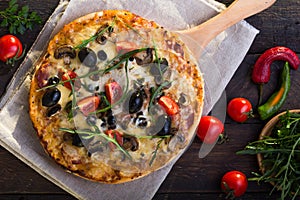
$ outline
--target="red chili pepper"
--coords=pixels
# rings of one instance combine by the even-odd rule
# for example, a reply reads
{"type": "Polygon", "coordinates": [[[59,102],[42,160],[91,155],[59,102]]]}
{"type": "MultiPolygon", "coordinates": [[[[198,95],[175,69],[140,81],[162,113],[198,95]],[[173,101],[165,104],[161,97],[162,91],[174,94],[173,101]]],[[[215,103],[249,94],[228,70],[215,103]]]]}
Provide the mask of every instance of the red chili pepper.
{"type": "Polygon", "coordinates": [[[262,101],[263,85],[263,84],[267,83],[270,79],[271,71],[271,65],[273,61],[280,60],[288,62],[290,67],[295,70],[297,70],[299,66],[300,62],[298,57],[296,53],[290,49],[286,47],[281,46],[277,46],[267,50],[259,57],[254,66],[252,74],[252,78],[253,82],[258,84],[260,85],[259,90],[259,100],[258,105],[260,105],[262,101]]]}
{"type": "Polygon", "coordinates": [[[270,79],[271,70],[271,66],[272,62],[276,60],[280,60],[287,61],[291,67],[295,70],[297,70],[299,66],[300,62],[298,57],[295,52],[290,49],[286,47],[281,46],[277,46],[267,50],[259,57],[254,66],[252,75],[252,79],[254,83],[260,84],[267,83],[270,79]]]}

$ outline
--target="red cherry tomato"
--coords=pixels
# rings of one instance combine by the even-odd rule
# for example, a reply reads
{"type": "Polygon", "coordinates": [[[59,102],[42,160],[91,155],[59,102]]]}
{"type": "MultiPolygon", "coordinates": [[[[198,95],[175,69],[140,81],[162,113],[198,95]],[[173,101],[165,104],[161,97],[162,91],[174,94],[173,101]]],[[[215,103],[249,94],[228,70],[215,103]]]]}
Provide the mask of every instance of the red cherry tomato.
{"type": "Polygon", "coordinates": [[[87,116],[91,113],[97,110],[98,107],[100,102],[100,98],[97,96],[88,96],[90,97],[86,97],[78,101],[77,105],[78,105],[80,111],[86,116],[87,116]]]}
{"type": "Polygon", "coordinates": [[[163,107],[168,115],[174,115],[178,113],[179,111],[179,107],[177,103],[171,98],[167,96],[163,96],[159,98],[158,103],[160,105],[163,107]]]}
{"type": "Polygon", "coordinates": [[[221,189],[232,198],[241,196],[242,195],[246,192],[248,185],[248,183],[247,178],[245,174],[239,171],[229,171],[231,172],[227,172],[222,178],[221,183],[221,189]]]}
{"type": "Polygon", "coordinates": [[[72,81],[74,88],[76,91],[80,89],[81,85],[80,79],[75,79],[77,78],[77,74],[73,71],[68,71],[68,72],[63,74],[62,77],[62,81],[64,82],[63,85],[67,88],[71,90],[72,90],[72,87],[70,82],[72,81]]]}
{"type": "Polygon", "coordinates": [[[111,81],[113,82],[110,82],[106,84],[105,85],[105,89],[106,95],[110,104],[113,104],[117,102],[122,97],[123,93],[121,86],[115,81],[111,81]]]}
{"type": "Polygon", "coordinates": [[[228,114],[234,121],[239,122],[241,123],[246,121],[252,114],[252,105],[247,99],[243,98],[233,98],[229,103],[227,107],[227,112],[228,114]]]}
{"type": "Polygon", "coordinates": [[[9,62],[10,60],[17,59],[22,55],[23,51],[22,44],[18,38],[12,35],[8,35],[5,35],[0,38],[0,60],[4,62],[9,62]]]}
{"type": "MultiPolygon", "coordinates": [[[[124,145],[123,144],[123,137],[121,133],[119,131],[115,130],[108,130],[104,132],[111,138],[115,139],[120,146],[124,145]]],[[[117,147],[116,146],[114,143],[110,142],[109,141],[109,146],[111,150],[113,150],[117,147]]]]}
{"type": "Polygon", "coordinates": [[[224,131],[224,126],[222,122],[217,118],[213,116],[205,116],[201,117],[200,123],[199,123],[197,131],[197,135],[201,140],[202,141],[207,144],[212,144],[216,142],[220,134],[222,134],[224,131]]]}

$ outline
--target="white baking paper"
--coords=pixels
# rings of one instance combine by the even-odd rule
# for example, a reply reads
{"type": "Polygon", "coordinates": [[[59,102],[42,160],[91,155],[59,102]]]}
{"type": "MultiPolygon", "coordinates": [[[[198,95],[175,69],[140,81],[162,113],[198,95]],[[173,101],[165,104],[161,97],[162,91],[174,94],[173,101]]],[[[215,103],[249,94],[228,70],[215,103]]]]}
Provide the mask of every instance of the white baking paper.
{"type": "MultiPolygon", "coordinates": [[[[128,183],[113,185],[91,182],[67,173],[50,158],[45,153],[40,144],[37,136],[32,126],[28,113],[28,93],[30,81],[30,75],[34,67],[32,67],[47,45],[51,35],[57,32],[64,24],[69,22],[76,18],[91,12],[107,9],[123,9],[128,10],[146,18],[155,21],[159,24],[170,30],[181,30],[201,23],[215,15],[224,8],[224,5],[211,0],[147,0],[74,0],[68,1],[62,0],[60,4],[45,26],[24,62],[15,75],[0,103],[0,144],[9,151],[43,176],[79,199],[122,200],[126,199],[135,200],[143,199],[147,200],[152,198],[170,171],[174,162],[160,170],[138,180],[128,183]]],[[[208,45],[199,61],[199,65],[204,76],[205,82],[205,104],[203,113],[206,114],[211,110],[224,90],[227,84],[244,58],[258,31],[246,22],[242,21],[223,32],[218,36],[208,45]]]]}

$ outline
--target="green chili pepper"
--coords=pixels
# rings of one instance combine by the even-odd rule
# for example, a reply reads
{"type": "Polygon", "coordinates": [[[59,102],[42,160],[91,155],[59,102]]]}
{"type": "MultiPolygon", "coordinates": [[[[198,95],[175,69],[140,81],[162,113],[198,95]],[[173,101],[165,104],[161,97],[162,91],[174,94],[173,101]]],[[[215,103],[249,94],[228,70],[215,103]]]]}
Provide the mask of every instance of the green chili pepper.
{"type": "Polygon", "coordinates": [[[258,107],[258,112],[261,120],[265,120],[269,118],[275,114],[281,107],[284,103],[288,93],[290,89],[290,70],[288,62],[286,62],[282,71],[280,78],[281,84],[279,90],[274,93],[268,100],[266,103],[258,107]]]}

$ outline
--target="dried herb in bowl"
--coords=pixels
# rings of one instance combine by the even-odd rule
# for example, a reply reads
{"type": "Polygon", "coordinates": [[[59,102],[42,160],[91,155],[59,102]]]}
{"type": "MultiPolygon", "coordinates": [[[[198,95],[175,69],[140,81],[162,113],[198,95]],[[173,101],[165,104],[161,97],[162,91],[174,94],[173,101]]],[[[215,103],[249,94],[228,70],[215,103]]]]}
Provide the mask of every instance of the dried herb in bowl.
{"type": "Polygon", "coordinates": [[[281,199],[285,199],[290,195],[294,200],[300,193],[300,110],[296,111],[288,111],[274,118],[265,127],[259,140],[250,143],[242,150],[236,153],[240,155],[244,154],[253,155],[258,154],[258,159],[262,174],[254,173],[255,177],[249,179],[249,180],[261,182],[261,181],[270,183],[274,185],[274,187],[271,193],[275,190],[281,190],[281,199]]]}

